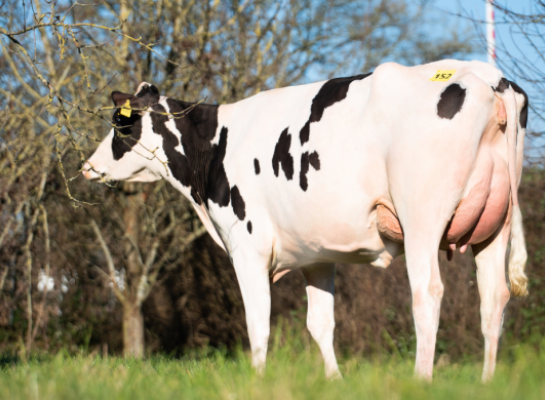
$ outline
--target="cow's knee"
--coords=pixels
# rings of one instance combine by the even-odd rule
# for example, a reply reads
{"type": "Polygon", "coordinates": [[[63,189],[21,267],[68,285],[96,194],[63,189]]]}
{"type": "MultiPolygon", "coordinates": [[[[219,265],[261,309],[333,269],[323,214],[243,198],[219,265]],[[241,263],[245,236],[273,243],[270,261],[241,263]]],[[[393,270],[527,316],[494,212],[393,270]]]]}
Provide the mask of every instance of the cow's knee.
{"type": "Polygon", "coordinates": [[[495,302],[499,308],[503,311],[503,310],[507,304],[510,299],[510,292],[506,285],[505,285],[498,287],[495,294],[495,302]]]}
{"type": "Polygon", "coordinates": [[[436,305],[436,303],[441,302],[444,292],[444,286],[440,279],[438,279],[430,282],[427,287],[418,287],[413,290],[413,307],[418,309],[422,308],[426,308],[428,306],[436,305]]]}
{"type": "Polygon", "coordinates": [[[432,282],[431,282],[429,286],[429,293],[432,298],[437,302],[437,301],[441,302],[444,292],[444,286],[441,280],[436,280],[432,282]]]}
{"type": "Polygon", "coordinates": [[[427,322],[431,322],[433,320],[434,310],[436,304],[438,300],[438,298],[432,295],[429,290],[423,289],[418,289],[413,291],[413,306],[412,304],[414,318],[418,328],[420,324],[423,324],[421,329],[426,330],[428,326],[427,322]]]}
{"type": "Polygon", "coordinates": [[[510,292],[506,285],[502,287],[498,287],[495,291],[491,293],[490,299],[482,299],[481,313],[482,321],[482,332],[485,338],[493,340],[499,338],[501,327],[501,321],[504,309],[510,298],[510,292]]]}

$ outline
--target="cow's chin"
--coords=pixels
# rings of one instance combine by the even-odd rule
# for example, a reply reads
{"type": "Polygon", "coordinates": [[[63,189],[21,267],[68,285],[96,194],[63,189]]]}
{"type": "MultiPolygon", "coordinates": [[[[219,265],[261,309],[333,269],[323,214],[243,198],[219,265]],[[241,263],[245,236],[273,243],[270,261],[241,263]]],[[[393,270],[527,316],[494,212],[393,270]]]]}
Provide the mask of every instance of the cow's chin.
{"type": "Polygon", "coordinates": [[[123,180],[125,181],[130,182],[153,182],[158,180],[161,179],[161,176],[156,175],[152,173],[152,172],[145,168],[145,169],[140,170],[135,173],[128,178],[123,180]]]}

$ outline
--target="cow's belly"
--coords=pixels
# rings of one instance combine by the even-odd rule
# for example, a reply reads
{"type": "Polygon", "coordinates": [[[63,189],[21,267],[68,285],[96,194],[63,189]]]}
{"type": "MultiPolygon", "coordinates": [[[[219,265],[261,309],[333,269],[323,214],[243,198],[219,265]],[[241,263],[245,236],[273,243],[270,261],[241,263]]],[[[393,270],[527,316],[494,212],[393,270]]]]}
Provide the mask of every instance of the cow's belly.
{"type": "Polygon", "coordinates": [[[276,230],[274,275],[280,272],[317,263],[354,263],[358,264],[369,263],[378,267],[387,267],[400,249],[401,245],[390,241],[381,235],[377,229],[376,208],[371,200],[367,202],[348,202],[339,206],[337,213],[325,210],[321,213],[313,213],[310,217],[316,222],[310,223],[305,217],[305,212],[299,214],[299,223],[293,223],[288,226],[279,226],[276,230]]]}
{"type": "Polygon", "coordinates": [[[384,249],[384,245],[376,232],[363,232],[358,229],[342,228],[343,223],[332,224],[323,231],[316,231],[311,235],[299,235],[295,238],[284,233],[279,235],[278,261],[281,266],[293,266],[297,267],[315,263],[331,262],[350,263],[368,263],[374,261],[384,249]]]}

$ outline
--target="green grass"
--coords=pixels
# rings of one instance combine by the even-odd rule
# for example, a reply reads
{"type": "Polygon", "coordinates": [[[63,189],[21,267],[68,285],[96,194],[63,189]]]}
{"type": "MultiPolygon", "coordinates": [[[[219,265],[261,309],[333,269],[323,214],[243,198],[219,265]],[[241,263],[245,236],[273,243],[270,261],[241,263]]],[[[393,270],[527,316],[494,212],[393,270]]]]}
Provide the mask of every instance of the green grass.
{"type": "Polygon", "coordinates": [[[232,356],[212,351],[205,354],[179,359],[152,357],[144,361],[130,360],[114,357],[104,359],[98,356],[59,354],[55,356],[33,357],[28,363],[12,362],[4,357],[0,373],[0,399],[175,399],[283,399],[464,399],[545,399],[545,352],[523,349],[512,351],[508,362],[502,361],[492,382],[486,385],[480,384],[481,365],[477,363],[462,363],[436,368],[433,383],[427,384],[412,377],[413,361],[384,358],[380,361],[371,361],[358,357],[341,360],[341,368],[345,380],[331,382],[324,379],[322,359],[313,346],[306,349],[281,348],[270,353],[265,377],[257,376],[251,368],[247,354],[240,352],[232,356]]]}

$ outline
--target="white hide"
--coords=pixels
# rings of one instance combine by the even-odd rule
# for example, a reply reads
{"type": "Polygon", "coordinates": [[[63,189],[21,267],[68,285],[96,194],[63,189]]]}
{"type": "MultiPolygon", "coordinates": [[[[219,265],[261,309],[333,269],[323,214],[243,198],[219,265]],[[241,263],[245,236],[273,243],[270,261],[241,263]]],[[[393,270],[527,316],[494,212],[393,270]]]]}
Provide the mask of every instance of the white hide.
{"type": "MultiPolygon", "coordinates": [[[[495,168],[507,168],[507,145],[504,136],[485,150],[480,149],[481,138],[494,116],[495,99],[493,89],[503,76],[500,71],[484,63],[446,60],[410,68],[391,63],[380,65],[370,77],[351,82],[346,98],[326,108],[319,122],[311,123],[309,140],[302,145],[298,134],[309,118],[312,103],[324,82],[267,91],[236,103],[219,106],[217,131],[212,143],[218,143],[220,129],[228,128],[227,149],[223,164],[231,187],[237,186],[245,203],[245,219],[238,220],[231,206],[223,207],[210,201],[207,208],[192,201],[189,187],[182,186],[157,159],[166,160],[160,137],[151,131],[149,116],[144,115],[147,127],[140,140],[147,151],[156,149],[156,159],[149,161],[131,151],[118,161],[112,160],[111,133],[88,162],[107,179],[137,179],[136,172],[143,166],[151,178],[160,176],[168,180],[191,201],[215,241],[229,253],[238,278],[245,306],[253,364],[260,371],[264,369],[269,335],[270,297],[270,276],[303,267],[309,302],[308,326],[323,355],[328,377],[340,376],[333,348],[334,317],[333,313],[334,263],[369,263],[386,268],[402,246],[378,233],[376,207],[381,201],[393,205],[404,232],[404,248],[412,294],[417,341],[416,374],[431,380],[443,285],[439,272],[438,252],[443,234],[462,199],[469,195],[479,155],[490,151],[495,168]],[[461,111],[451,119],[439,118],[436,106],[443,90],[453,83],[458,83],[468,91],[461,111]],[[291,138],[290,152],[294,162],[294,178],[288,181],[281,167],[277,178],[273,172],[272,159],[280,134],[287,128],[291,138]],[[307,191],[300,187],[301,154],[315,151],[319,154],[320,170],[309,167],[307,191]],[[430,82],[437,70],[454,70],[457,74],[448,82],[430,82]],[[260,174],[254,171],[254,159],[259,160],[260,174]]],[[[482,298],[483,333],[486,341],[483,379],[489,379],[493,372],[503,309],[509,295],[504,280],[504,259],[510,228],[509,217],[492,240],[476,245],[479,288],[482,298]]],[[[169,121],[166,126],[180,139],[174,122],[169,121]]],[[[522,150],[518,149],[517,169],[520,176],[522,150]]],[[[167,110],[166,97],[159,101],[167,110]]],[[[87,172],[88,177],[96,178],[96,172],[87,172]]],[[[182,145],[175,149],[183,154],[182,145]]]]}

